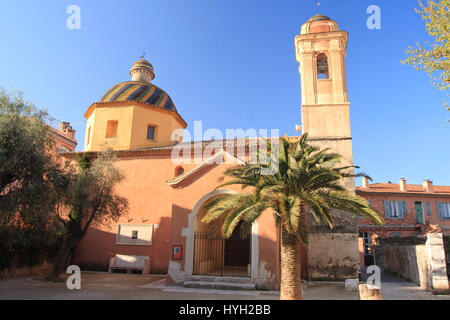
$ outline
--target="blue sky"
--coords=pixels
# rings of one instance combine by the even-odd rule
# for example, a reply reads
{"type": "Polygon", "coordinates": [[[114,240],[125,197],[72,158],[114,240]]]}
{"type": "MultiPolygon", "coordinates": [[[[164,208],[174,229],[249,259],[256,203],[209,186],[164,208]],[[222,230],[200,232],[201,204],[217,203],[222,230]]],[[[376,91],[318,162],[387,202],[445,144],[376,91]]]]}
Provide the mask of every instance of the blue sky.
{"type": "MultiPolygon", "coordinates": [[[[170,94],[179,112],[192,129],[195,120],[203,120],[203,129],[218,128],[224,132],[228,128],[279,128],[282,134],[296,135],[295,124],[300,124],[300,79],[294,48],[294,38],[305,21],[315,14],[315,1],[209,0],[199,1],[173,0],[169,1],[65,0],[2,0],[0,4],[0,38],[2,42],[0,53],[0,85],[7,89],[23,90],[27,98],[59,120],[71,122],[77,131],[79,150],[83,149],[85,129],[84,112],[112,86],[129,78],[128,72],[132,64],[145,50],[146,58],[154,65],[156,77],[154,83],[170,94]],[[81,8],[81,30],[66,29],[66,8],[73,3],[81,8]]],[[[321,0],[320,12],[339,22],[340,29],[350,32],[346,63],[352,127],[354,161],[377,182],[397,182],[402,176],[410,183],[419,183],[426,178],[432,179],[435,184],[450,185],[449,142],[450,125],[445,121],[450,115],[442,105],[445,95],[434,88],[425,74],[400,63],[409,45],[430,40],[419,15],[414,12],[416,0],[321,0]],[[377,5],[381,8],[382,30],[369,30],[366,26],[368,5],[377,5]]]]}

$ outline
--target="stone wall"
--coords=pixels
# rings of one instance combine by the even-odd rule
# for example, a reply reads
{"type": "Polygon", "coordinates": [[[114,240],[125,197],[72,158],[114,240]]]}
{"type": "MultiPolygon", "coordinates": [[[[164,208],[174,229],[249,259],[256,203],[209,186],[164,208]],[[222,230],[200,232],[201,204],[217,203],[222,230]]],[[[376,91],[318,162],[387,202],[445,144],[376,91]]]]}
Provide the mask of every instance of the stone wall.
{"type": "MultiPolygon", "coordinates": [[[[358,236],[357,219],[355,215],[339,210],[332,210],[332,213],[334,225],[332,229],[325,223],[317,221],[309,214],[309,232],[310,230],[308,249],[308,277],[312,280],[324,280],[339,281],[357,278],[360,267],[360,263],[358,243],[358,236]]],[[[308,142],[322,148],[329,148],[334,152],[340,153],[343,157],[340,166],[353,165],[352,156],[352,142],[351,137],[329,137],[319,138],[309,136],[308,142]]],[[[354,192],[354,178],[346,178],[344,181],[344,187],[350,192],[354,192]]]]}
{"type": "Polygon", "coordinates": [[[449,280],[450,278],[450,235],[448,235],[443,237],[445,254],[446,258],[447,273],[449,280]]]}
{"type": "Polygon", "coordinates": [[[384,261],[384,269],[388,272],[412,282],[424,288],[428,288],[429,286],[426,280],[429,276],[427,269],[427,261],[425,249],[425,245],[411,245],[407,246],[404,245],[400,246],[394,246],[385,248],[384,261]]]}
{"type": "Polygon", "coordinates": [[[442,234],[428,234],[424,244],[424,237],[418,237],[414,239],[401,239],[380,240],[379,245],[375,250],[376,258],[376,263],[387,272],[391,273],[398,276],[415,283],[419,286],[434,293],[448,293],[449,291],[447,272],[445,262],[444,244],[442,234]]]}
{"type": "Polygon", "coordinates": [[[444,245],[443,237],[442,233],[432,233],[427,236],[426,248],[427,256],[427,262],[428,262],[431,275],[431,290],[435,293],[450,293],[448,277],[447,272],[445,252],[444,245]]]}
{"type": "Polygon", "coordinates": [[[375,262],[382,270],[384,269],[385,253],[387,248],[406,246],[424,245],[426,241],[426,237],[415,236],[413,237],[405,237],[383,238],[377,238],[376,245],[372,247],[375,255],[375,262]]]}
{"type": "Polygon", "coordinates": [[[359,267],[358,242],[358,238],[357,234],[347,233],[313,233],[309,235],[308,258],[308,275],[311,280],[322,280],[341,281],[345,279],[349,279],[356,278],[359,267]]]}

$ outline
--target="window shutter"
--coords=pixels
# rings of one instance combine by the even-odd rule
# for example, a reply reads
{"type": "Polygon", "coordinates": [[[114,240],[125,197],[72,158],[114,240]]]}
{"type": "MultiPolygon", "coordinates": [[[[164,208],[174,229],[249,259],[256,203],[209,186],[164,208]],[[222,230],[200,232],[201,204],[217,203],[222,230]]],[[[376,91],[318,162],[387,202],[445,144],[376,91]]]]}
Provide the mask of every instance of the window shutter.
{"type": "Polygon", "coordinates": [[[384,202],[385,212],[385,217],[387,218],[391,217],[390,216],[389,201],[385,200],[384,202]]]}
{"type": "Polygon", "coordinates": [[[449,220],[450,212],[450,204],[448,203],[443,203],[441,204],[442,208],[442,220],[449,220]]]}
{"type": "Polygon", "coordinates": [[[426,213],[427,215],[431,215],[430,204],[430,202],[426,202],[426,213]]]}
{"type": "Polygon", "coordinates": [[[443,216],[442,211],[443,207],[442,209],[442,204],[439,202],[437,202],[438,214],[439,221],[440,220],[442,220],[443,216]]]}
{"type": "Polygon", "coordinates": [[[404,212],[403,201],[397,201],[397,209],[399,213],[399,218],[402,219],[404,218],[404,212]]]}
{"type": "Polygon", "coordinates": [[[404,201],[402,201],[402,207],[403,215],[404,217],[407,213],[406,202],[404,201]]]}

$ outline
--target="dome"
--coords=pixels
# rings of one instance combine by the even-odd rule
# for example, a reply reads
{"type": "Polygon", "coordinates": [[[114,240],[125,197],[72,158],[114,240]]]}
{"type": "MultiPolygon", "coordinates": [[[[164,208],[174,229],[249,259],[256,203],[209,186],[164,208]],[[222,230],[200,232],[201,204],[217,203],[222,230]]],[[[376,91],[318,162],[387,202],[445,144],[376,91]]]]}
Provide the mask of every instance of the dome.
{"type": "Polygon", "coordinates": [[[338,25],[335,21],[331,20],[329,17],[322,15],[316,15],[312,17],[302,26],[301,30],[301,34],[307,34],[327,32],[335,31],[339,30],[338,25]]]}
{"type": "Polygon", "coordinates": [[[142,58],[140,59],[133,64],[131,69],[130,70],[130,75],[133,76],[133,74],[138,73],[145,73],[149,75],[150,77],[150,81],[154,79],[155,76],[154,73],[153,67],[149,61],[147,61],[144,57],[140,57],[142,58]]]}
{"type": "Polygon", "coordinates": [[[316,15],[312,17],[308,20],[308,22],[323,21],[328,21],[332,20],[328,17],[323,15],[316,15]]]}
{"type": "Polygon", "coordinates": [[[132,81],[120,83],[114,86],[105,93],[99,102],[108,103],[115,102],[134,101],[175,112],[177,111],[173,102],[169,95],[164,91],[158,87],[148,82],[132,81]]]}

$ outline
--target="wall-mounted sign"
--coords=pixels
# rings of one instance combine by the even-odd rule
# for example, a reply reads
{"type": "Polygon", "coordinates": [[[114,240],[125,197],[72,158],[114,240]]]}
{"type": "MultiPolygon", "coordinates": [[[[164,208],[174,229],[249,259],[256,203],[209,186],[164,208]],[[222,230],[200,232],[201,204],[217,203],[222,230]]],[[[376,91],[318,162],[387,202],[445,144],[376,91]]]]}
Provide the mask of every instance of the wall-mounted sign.
{"type": "Polygon", "coordinates": [[[173,246],[173,257],[171,257],[175,260],[181,260],[182,258],[182,246],[180,245],[175,245],[177,246],[173,246]]]}

